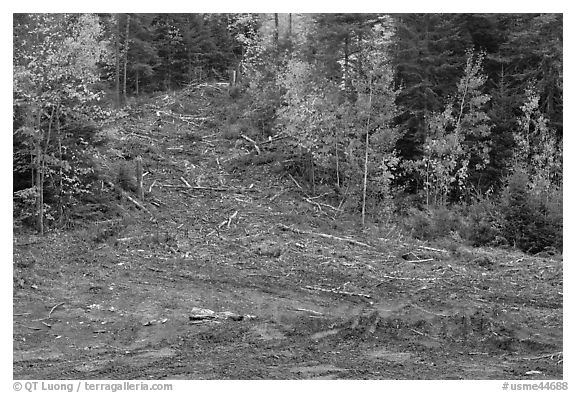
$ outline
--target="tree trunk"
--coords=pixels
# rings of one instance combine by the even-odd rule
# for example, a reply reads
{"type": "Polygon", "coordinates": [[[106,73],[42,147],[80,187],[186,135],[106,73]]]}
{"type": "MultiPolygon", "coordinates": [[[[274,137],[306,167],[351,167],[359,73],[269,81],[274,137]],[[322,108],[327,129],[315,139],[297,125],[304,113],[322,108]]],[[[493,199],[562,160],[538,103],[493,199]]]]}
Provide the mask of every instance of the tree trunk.
{"type": "Polygon", "coordinates": [[[42,140],[41,129],[41,122],[42,110],[40,107],[38,111],[36,123],[37,129],[39,134],[35,141],[36,145],[35,147],[36,153],[36,161],[35,165],[36,169],[36,173],[35,184],[37,193],[36,204],[37,226],[37,230],[39,231],[40,235],[44,235],[44,226],[43,191],[43,186],[42,182],[43,178],[42,167],[42,151],[41,144],[42,140]]]}
{"type": "Polygon", "coordinates": [[[43,218],[44,214],[43,203],[42,170],[40,163],[41,157],[41,151],[40,142],[38,139],[36,151],[37,152],[36,163],[37,168],[36,171],[36,182],[35,180],[38,195],[37,196],[37,228],[40,234],[40,235],[44,235],[44,225],[43,218]]]}
{"type": "Polygon", "coordinates": [[[274,13],[274,43],[276,48],[278,48],[279,36],[279,25],[278,14],[276,13],[274,13]]]}
{"type": "Polygon", "coordinates": [[[430,197],[429,186],[429,158],[426,162],[426,182],[425,186],[426,196],[426,206],[428,210],[430,206],[429,195],[430,197]]]}
{"type": "Polygon", "coordinates": [[[339,132],[335,129],[335,147],[336,167],[336,173],[337,189],[340,190],[340,177],[339,170],[340,170],[339,166],[339,162],[338,143],[338,136],[337,132],[339,132]]]}
{"type": "MultiPolygon", "coordinates": [[[[40,138],[37,146],[38,148],[37,152],[39,153],[39,161],[40,169],[37,173],[37,183],[39,192],[39,196],[38,203],[39,203],[38,210],[39,216],[38,223],[40,234],[43,235],[44,233],[44,222],[43,218],[44,214],[43,197],[43,188],[46,170],[46,158],[48,151],[50,141],[52,126],[54,119],[58,114],[60,103],[58,103],[56,107],[52,107],[52,110],[50,115],[47,134],[43,153],[42,151],[41,144],[42,138],[40,138]]],[[[40,127],[40,119],[38,122],[40,127]]]]}
{"type": "Polygon", "coordinates": [[[124,67],[123,94],[123,100],[124,104],[126,101],[127,93],[126,95],[127,85],[127,65],[128,61],[129,39],[129,34],[130,16],[128,13],[126,16],[125,44],[124,45],[124,67]]]}
{"type": "Polygon", "coordinates": [[[116,14],[116,23],[115,46],[115,96],[116,106],[118,109],[121,105],[120,77],[120,52],[119,48],[120,42],[120,14],[116,14]]]}
{"type": "Polygon", "coordinates": [[[369,130],[371,110],[372,100],[372,81],[371,78],[369,82],[370,84],[370,90],[369,101],[368,116],[366,124],[365,152],[364,172],[363,187],[363,193],[362,214],[362,225],[365,225],[366,198],[367,188],[367,174],[368,168],[369,146],[369,130]]]}
{"type": "Polygon", "coordinates": [[[292,34],[292,15],[290,12],[288,15],[288,37],[291,38],[292,34]]]}
{"type": "Polygon", "coordinates": [[[363,55],[365,51],[364,50],[362,45],[363,35],[362,31],[361,30],[358,34],[358,53],[359,51],[358,59],[357,72],[356,70],[357,75],[362,76],[364,75],[363,66],[363,55]]]}
{"type": "Polygon", "coordinates": [[[314,158],[312,152],[309,153],[310,163],[310,179],[312,187],[312,196],[316,196],[315,179],[315,167],[314,158]]]}
{"type": "Polygon", "coordinates": [[[137,97],[139,94],[139,73],[137,68],[135,71],[135,93],[137,97]]]}
{"type": "Polygon", "coordinates": [[[137,194],[138,198],[142,201],[144,200],[143,179],[143,161],[141,156],[139,156],[135,159],[136,165],[136,174],[137,190],[137,194]]]}
{"type": "Polygon", "coordinates": [[[56,128],[58,144],[59,158],[59,185],[58,196],[59,212],[59,216],[62,221],[63,218],[63,177],[63,165],[62,167],[63,157],[62,140],[60,130],[60,122],[58,116],[56,119],[56,128]]]}

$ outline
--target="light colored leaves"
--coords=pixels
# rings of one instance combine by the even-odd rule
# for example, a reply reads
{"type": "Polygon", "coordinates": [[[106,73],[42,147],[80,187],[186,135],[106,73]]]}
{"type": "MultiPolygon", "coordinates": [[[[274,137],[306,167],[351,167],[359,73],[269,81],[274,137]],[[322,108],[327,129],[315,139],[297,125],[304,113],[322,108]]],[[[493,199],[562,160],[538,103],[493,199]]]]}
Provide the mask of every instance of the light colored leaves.
{"type": "Polygon", "coordinates": [[[440,113],[434,113],[427,119],[428,131],[427,139],[424,145],[424,157],[413,164],[410,168],[420,174],[423,181],[428,201],[438,204],[444,204],[451,190],[463,191],[469,174],[469,165],[472,157],[477,157],[476,170],[482,169],[489,161],[490,146],[487,138],[490,134],[491,126],[489,118],[485,111],[485,104],[490,100],[490,96],[482,92],[483,86],[487,78],[482,72],[482,63],[485,55],[481,53],[476,56],[470,49],[467,53],[467,60],[463,75],[458,84],[456,97],[446,105],[445,110],[440,113]]]}

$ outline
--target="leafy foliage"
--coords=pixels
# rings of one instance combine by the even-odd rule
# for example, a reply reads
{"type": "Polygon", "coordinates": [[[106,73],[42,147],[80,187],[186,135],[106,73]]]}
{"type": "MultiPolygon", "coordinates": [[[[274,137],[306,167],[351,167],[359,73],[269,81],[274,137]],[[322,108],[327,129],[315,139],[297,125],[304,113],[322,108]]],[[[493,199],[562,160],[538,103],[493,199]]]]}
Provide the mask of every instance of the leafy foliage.
{"type": "MultiPolygon", "coordinates": [[[[237,140],[241,135],[258,140],[282,133],[283,146],[257,159],[263,162],[282,161],[281,168],[299,167],[300,180],[307,179],[312,194],[328,195],[339,200],[341,209],[366,214],[375,220],[392,221],[394,212],[408,211],[408,225],[421,239],[456,235],[476,245],[513,244],[529,252],[561,247],[563,138],[562,15],[554,14],[253,14],[14,14],[14,154],[15,198],[22,221],[42,217],[56,222],[68,208],[91,194],[91,183],[98,175],[92,165],[95,124],[125,112],[111,110],[105,93],[114,90],[116,105],[127,103],[121,96],[173,90],[190,84],[199,85],[209,80],[230,83],[226,105],[221,108],[224,138],[237,140]]],[[[169,107],[175,113],[193,115],[195,111],[193,100],[169,107]]]]}
{"type": "Polygon", "coordinates": [[[462,197],[467,186],[467,180],[471,169],[480,170],[488,163],[490,147],[486,139],[490,131],[489,118],[483,109],[490,97],[480,91],[487,79],[481,72],[483,53],[475,57],[473,52],[469,50],[463,76],[459,81],[456,98],[448,103],[443,113],[433,113],[428,121],[428,134],[424,149],[424,157],[406,166],[420,175],[423,181],[427,205],[434,204],[445,205],[448,201],[449,196],[454,195],[458,198],[462,197]]]}
{"type": "Polygon", "coordinates": [[[17,35],[17,43],[14,58],[14,85],[15,127],[14,144],[21,147],[15,154],[16,170],[25,175],[31,171],[36,173],[34,182],[28,185],[30,191],[14,194],[24,203],[29,203],[31,192],[35,193],[37,209],[35,215],[39,217],[39,225],[43,226],[43,218],[55,219],[56,214],[50,213],[44,202],[44,194],[58,195],[57,204],[61,214],[64,206],[89,191],[82,180],[92,172],[92,168],[79,165],[85,153],[84,149],[78,150],[75,143],[83,141],[81,135],[75,136],[69,133],[75,126],[91,117],[93,104],[101,96],[93,87],[100,80],[99,64],[108,60],[107,42],[103,38],[103,32],[97,16],[88,14],[34,14],[15,17],[17,35]]]}
{"type": "Polygon", "coordinates": [[[539,110],[539,102],[540,98],[531,84],[526,91],[526,102],[521,106],[522,116],[518,119],[519,131],[513,135],[516,143],[515,158],[516,164],[528,168],[531,188],[538,193],[548,193],[553,186],[561,184],[562,178],[562,146],[556,138],[554,132],[548,126],[549,122],[539,110]]]}

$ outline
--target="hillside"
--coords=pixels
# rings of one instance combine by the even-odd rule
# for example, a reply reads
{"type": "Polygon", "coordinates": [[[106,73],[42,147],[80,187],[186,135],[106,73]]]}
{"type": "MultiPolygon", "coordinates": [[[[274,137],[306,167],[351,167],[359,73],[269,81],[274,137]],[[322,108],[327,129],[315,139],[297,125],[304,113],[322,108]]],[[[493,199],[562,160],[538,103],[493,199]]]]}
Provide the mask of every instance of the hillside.
{"type": "Polygon", "coordinates": [[[102,181],[100,201],[77,210],[78,224],[70,230],[49,233],[43,237],[18,232],[14,233],[14,379],[562,379],[563,270],[561,257],[531,256],[512,249],[473,248],[464,244],[428,244],[409,238],[397,226],[361,226],[358,217],[340,211],[337,201],[311,197],[270,158],[283,141],[282,135],[255,140],[257,147],[247,139],[222,128],[227,94],[219,85],[197,85],[173,95],[164,94],[126,108],[126,116],[102,125],[95,159],[102,181]],[[131,173],[137,155],[143,158],[145,198],[139,202],[133,192],[122,194],[112,186],[118,184],[118,172],[131,173]]]}

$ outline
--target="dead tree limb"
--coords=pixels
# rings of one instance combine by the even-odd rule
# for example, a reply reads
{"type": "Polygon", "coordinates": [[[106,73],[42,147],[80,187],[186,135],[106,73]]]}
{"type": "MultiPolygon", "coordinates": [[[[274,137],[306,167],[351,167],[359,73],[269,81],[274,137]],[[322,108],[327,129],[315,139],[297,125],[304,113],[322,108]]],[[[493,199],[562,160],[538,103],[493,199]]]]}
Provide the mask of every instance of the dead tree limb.
{"type": "Polygon", "coordinates": [[[546,354],[534,357],[523,358],[523,360],[538,360],[547,358],[552,359],[556,358],[554,357],[560,358],[558,357],[563,356],[563,352],[561,350],[560,352],[556,352],[548,354],[546,354]]]}
{"type": "Polygon", "coordinates": [[[180,180],[189,188],[191,188],[192,187],[187,180],[182,177],[180,177],[180,180]]]}
{"type": "Polygon", "coordinates": [[[143,179],[143,161],[141,156],[139,156],[135,158],[136,164],[136,172],[137,192],[138,198],[143,201],[144,200],[143,179]]]}
{"type": "Polygon", "coordinates": [[[300,308],[294,308],[295,311],[306,312],[316,315],[323,315],[323,313],[316,311],[308,309],[300,308]]]}
{"type": "Polygon", "coordinates": [[[49,313],[48,318],[51,318],[51,315],[56,308],[65,304],[65,302],[60,302],[62,303],[59,303],[52,307],[52,308],[49,313]]]}
{"type": "MultiPolygon", "coordinates": [[[[426,278],[406,277],[397,277],[385,275],[381,275],[380,278],[394,279],[399,280],[408,280],[427,281],[434,281],[438,279],[439,278],[426,278]]],[[[377,286],[381,285],[384,283],[382,282],[376,285],[377,286]]]]}
{"type": "Polygon", "coordinates": [[[427,259],[423,259],[409,260],[405,261],[409,263],[414,263],[425,262],[434,261],[434,259],[433,258],[429,258],[427,259]]]}
{"type": "Polygon", "coordinates": [[[317,207],[319,211],[323,212],[322,211],[322,209],[319,203],[316,202],[311,200],[311,199],[304,197],[303,200],[317,207]]]}
{"type": "Polygon", "coordinates": [[[370,295],[361,293],[356,293],[334,289],[328,289],[317,287],[310,286],[306,286],[305,289],[313,290],[317,291],[326,292],[344,295],[353,296],[363,297],[364,298],[369,299],[373,298],[370,295]]]}
{"type": "Polygon", "coordinates": [[[148,193],[151,193],[152,189],[156,183],[157,182],[156,178],[150,186],[148,190],[148,193]]]}
{"type": "Polygon", "coordinates": [[[188,187],[188,186],[177,185],[165,184],[160,184],[159,182],[158,187],[163,187],[179,189],[195,190],[210,191],[230,192],[237,193],[251,192],[255,192],[258,190],[255,188],[247,188],[249,187],[239,189],[231,188],[215,187],[193,186],[188,187]]]}
{"type": "Polygon", "coordinates": [[[123,191],[122,190],[122,195],[128,200],[134,204],[140,209],[150,214],[151,214],[149,210],[143,205],[139,202],[133,198],[127,193],[123,191]]]}
{"type": "Polygon", "coordinates": [[[254,147],[257,152],[258,155],[262,154],[261,153],[260,149],[256,142],[250,138],[242,134],[240,134],[241,137],[247,141],[253,144],[254,147]]]}
{"type": "Polygon", "coordinates": [[[426,250],[438,252],[449,253],[449,251],[441,249],[437,249],[429,247],[423,246],[418,246],[418,248],[424,249],[426,250]]]}
{"type": "Polygon", "coordinates": [[[34,327],[25,325],[19,322],[14,322],[26,328],[37,331],[43,330],[40,328],[34,327]]]}
{"type": "Polygon", "coordinates": [[[291,231],[296,233],[303,234],[318,236],[331,239],[347,242],[361,246],[371,248],[374,246],[352,239],[348,238],[344,238],[331,235],[322,233],[318,233],[296,229],[282,224],[278,224],[280,228],[291,231]]]}
{"type": "Polygon", "coordinates": [[[302,189],[302,188],[299,184],[289,172],[288,175],[298,188],[302,189]]]}
{"type": "Polygon", "coordinates": [[[342,212],[343,211],[338,208],[336,208],[330,205],[324,203],[313,201],[312,198],[303,198],[303,199],[312,204],[315,204],[321,211],[321,206],[327,207],[333,210],[338,212],[342,212]]]}

